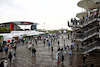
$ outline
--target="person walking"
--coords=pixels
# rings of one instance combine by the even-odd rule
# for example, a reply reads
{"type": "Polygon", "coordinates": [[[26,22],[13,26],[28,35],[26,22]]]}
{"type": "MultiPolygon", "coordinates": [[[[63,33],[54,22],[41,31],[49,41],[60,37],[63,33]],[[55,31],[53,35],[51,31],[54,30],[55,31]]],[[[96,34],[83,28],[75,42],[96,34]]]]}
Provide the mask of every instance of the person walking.
{"type": "Polygon", "coordinates": [[[51,52],[53,53],[53,45],[51,48],[51,52]]]}
{"type": "Polygon", "coordinates": [[[12,57],[11,51],[8,56],[9,60],[10,64],[11,63],[12,57]]]}
{"type": "Polygon", "coordinates": [[[22,37],[22,41],[21,39],[23,46],[24,44],[24,39],[22,37]]]}
{"type": "Polygon", "coordinates": [[[71,24],[72,22],[74,26],[73,18],[71,18],[71,24]]]}
{"type": "Polygon", "coordinates": [[[65,38],[64,40],[64,45],[65,43],[65,38]]]}
{"type": "Polygon", "coordinates": [[[63,33],[61,35],[63,40],[63,33]]]}
{"type": "Polygon", "coordinates": [[[58,47],[59,45],[59,40],[58,42],[58,47]]]}
{"type": "Polygon", "coordinates": [[[3,41],[3,45],[6,45],[7,42],[5,41],[3,41]]]}
{"type": "Polygon", "coordinates": [[[69,49],[69,45],[67,45],[68,50],[69,49]]]}
{"type": "Polygon", "coordinates": [[[63,51],[63,47],[62,46],[61,51],[63,51]]]}
{"type": "Polygon", "coordinates": [[[4,53],[3,52],[3,49],[1,45],[0,47],[0,52],[4,53]]]}
{"type": "Polygon", "coordinates": [[[94,64],[91,64],[90,67],[94,67],[94,64]]]}
{"type": "Polygon", "coordinates": [[[46,41],[48,42],[49,41],[47,36],[46,41]]]}
{"type": "Polygon", "coordinates": [[[32,47],[32,42],[30,42],[28,46],[29,51],[32,47]]]}
{"type": "Polygon", "coordinates": [[[68,34],[68,41],[69,39],[69,32],[68,34]]]}
{"type": "Polygon", "coordinates": [[[4,67],[4,63],[5,62],[1,61],[1,66],[0,67],[4,67]]]}
{"type": "Polygon", "coordinates": [[[4,67],[9,67],[8,64],[8,62],[6,58],[4,62],[4,67]]]}
{"type": "Polygon", "coordinates": [[[58,55],[60,55],[60,51],[59,50],[56,54],[57,64],[59,64],[59,60],[60,56],[58,55]]]}
{"type": "Polygon", "coordinates": [[[34,56],[34,48],[32,48],[32,56],[34,56]]]}
{"type": "Polygon", "coordinates": [[[32,44],[33,48],[34,46],[34,40],[31,40],[32,44]]]}
{"type": "Polygon", "coordinates": [[[33,46],[32,51],[32,56],[34,56],[36,52],[36,50],[33,46]]]}
{"type": "Polygon", "coordinates": [[[28,43],[28,39],[26,37],[26,41],[25,39],[26,42],[26,46],[28,43]]]}
{"type": "Polygon", "coordinates": [[[37,45],[37,40],[35,40],[35,44],[37,45]]]}
{"type": "Polygon", "coordinates": [[[45,44],[45,40],[43,40],[44,46],[45,44]]]}
{"type": "Polygon", "coordinates": [[[63,65],[64,57],[63,53],[61,53],[61,54],[61,62],[63,65]]]}
{"type": "Polygon", "coordinates": [[[51,43],[52,45],[52,40],[53,40],[51,37],[51,43]]]}
{"type": "Polygon", "coordinates": [[[73,45],[72,46],[71,44],[70,49],[73,53],[73,45]]]}
{"type": "Polygon", "coordinates": [[[60,47],[58,47],[58,51],[62,50],[60,48],[60,47]]]}
{"type": "Polygon", "coordinates": [[[16,46],[16,42],[13,47],[14,47],[15,51],[17,47],[16,46]]]}
{"type": "Polygon", "coordinates": [[[13,50],[13,62],[15,60],[16,56],[16,52],[17,51],[13,50]]]}
{"type": "Polygon", "coordinates": [[[8,53],[8,46],[6,46],[4,50],[5,50],[5,55],[9,54],[8,53]]]}
{"type": "Polygon", "coordinates": [[[48,46],[50,46],[50,42],[48,40],[48,46]]]}
{"type": "Polygon", "coordinates": [[[82,60],[83,61],[83,65],[85,65],[85,62],[87,58],[86,59],[86,55],[83,55],[82,60]]]}
{"type": "Polygon", "coordinates": [[[64,51],[66,52],[67,47],[64,45],[64,51]]]}
{"type": "Polygon", "coordinates": [[[8,50],[8,52],[12,52],[13,50],[11,45],[9,45],[8,50]]]}
{"type": "Polygon", "coordinates": [[[69,58],[72,59],[72,51],[71,50],[67,53],[70,55],[69,58]]]}

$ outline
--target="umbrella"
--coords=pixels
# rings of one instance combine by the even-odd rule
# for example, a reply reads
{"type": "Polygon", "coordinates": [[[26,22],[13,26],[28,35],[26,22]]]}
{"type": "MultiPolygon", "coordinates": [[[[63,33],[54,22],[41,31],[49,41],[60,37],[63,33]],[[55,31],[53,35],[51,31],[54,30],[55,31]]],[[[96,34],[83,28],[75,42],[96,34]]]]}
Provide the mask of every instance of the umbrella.
{"type": "Polygon", "coordinates": [[[72,55],[72,52],[68,52],[69,55],[72,55]]]}
{"type": "Polygon", "coordinates": [[[10,42],[10,40],[7,41],[10,42]]]}

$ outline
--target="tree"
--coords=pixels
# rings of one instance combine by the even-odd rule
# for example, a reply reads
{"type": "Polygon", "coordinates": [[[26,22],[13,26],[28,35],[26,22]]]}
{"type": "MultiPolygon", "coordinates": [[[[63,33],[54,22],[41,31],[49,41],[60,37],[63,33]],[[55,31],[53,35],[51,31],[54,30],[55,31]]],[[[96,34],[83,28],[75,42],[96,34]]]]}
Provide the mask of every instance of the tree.
{"type": "Polygon", "coordinates": [[[5,28],[7,27],[0,27],[0,32],[7,32],[12,30],[5,28]]]}

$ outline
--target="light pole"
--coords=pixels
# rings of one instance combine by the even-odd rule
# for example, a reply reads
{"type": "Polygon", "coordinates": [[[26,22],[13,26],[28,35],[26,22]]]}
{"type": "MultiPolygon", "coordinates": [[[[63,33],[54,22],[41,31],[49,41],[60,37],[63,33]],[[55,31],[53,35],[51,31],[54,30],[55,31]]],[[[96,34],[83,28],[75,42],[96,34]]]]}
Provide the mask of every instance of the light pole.
{"type": "Polygon", "coordinates": [[[45,21],[44,23],[44,32],[45,30],[45,21]]]}

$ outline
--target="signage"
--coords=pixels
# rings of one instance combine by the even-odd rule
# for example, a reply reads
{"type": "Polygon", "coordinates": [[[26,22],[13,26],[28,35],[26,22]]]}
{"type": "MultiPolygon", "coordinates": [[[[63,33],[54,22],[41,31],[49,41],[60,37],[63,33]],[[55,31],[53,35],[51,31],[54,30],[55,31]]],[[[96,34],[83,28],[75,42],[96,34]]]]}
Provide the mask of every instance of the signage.
{"type": "Polygon", "coordinates": [[[36,30],[36,25],[32,25],[31,28],[31,30],[36,30]]]}
{"type": "Polygon", "coordinates": [[[32,24],[34,23],[26,22],[21,22],[21,24],[32,24]]]}
{"type": "Polygon", "coordinates": [[[13,30],[13,23],[10,23],[10,30],[13,30]]]}

